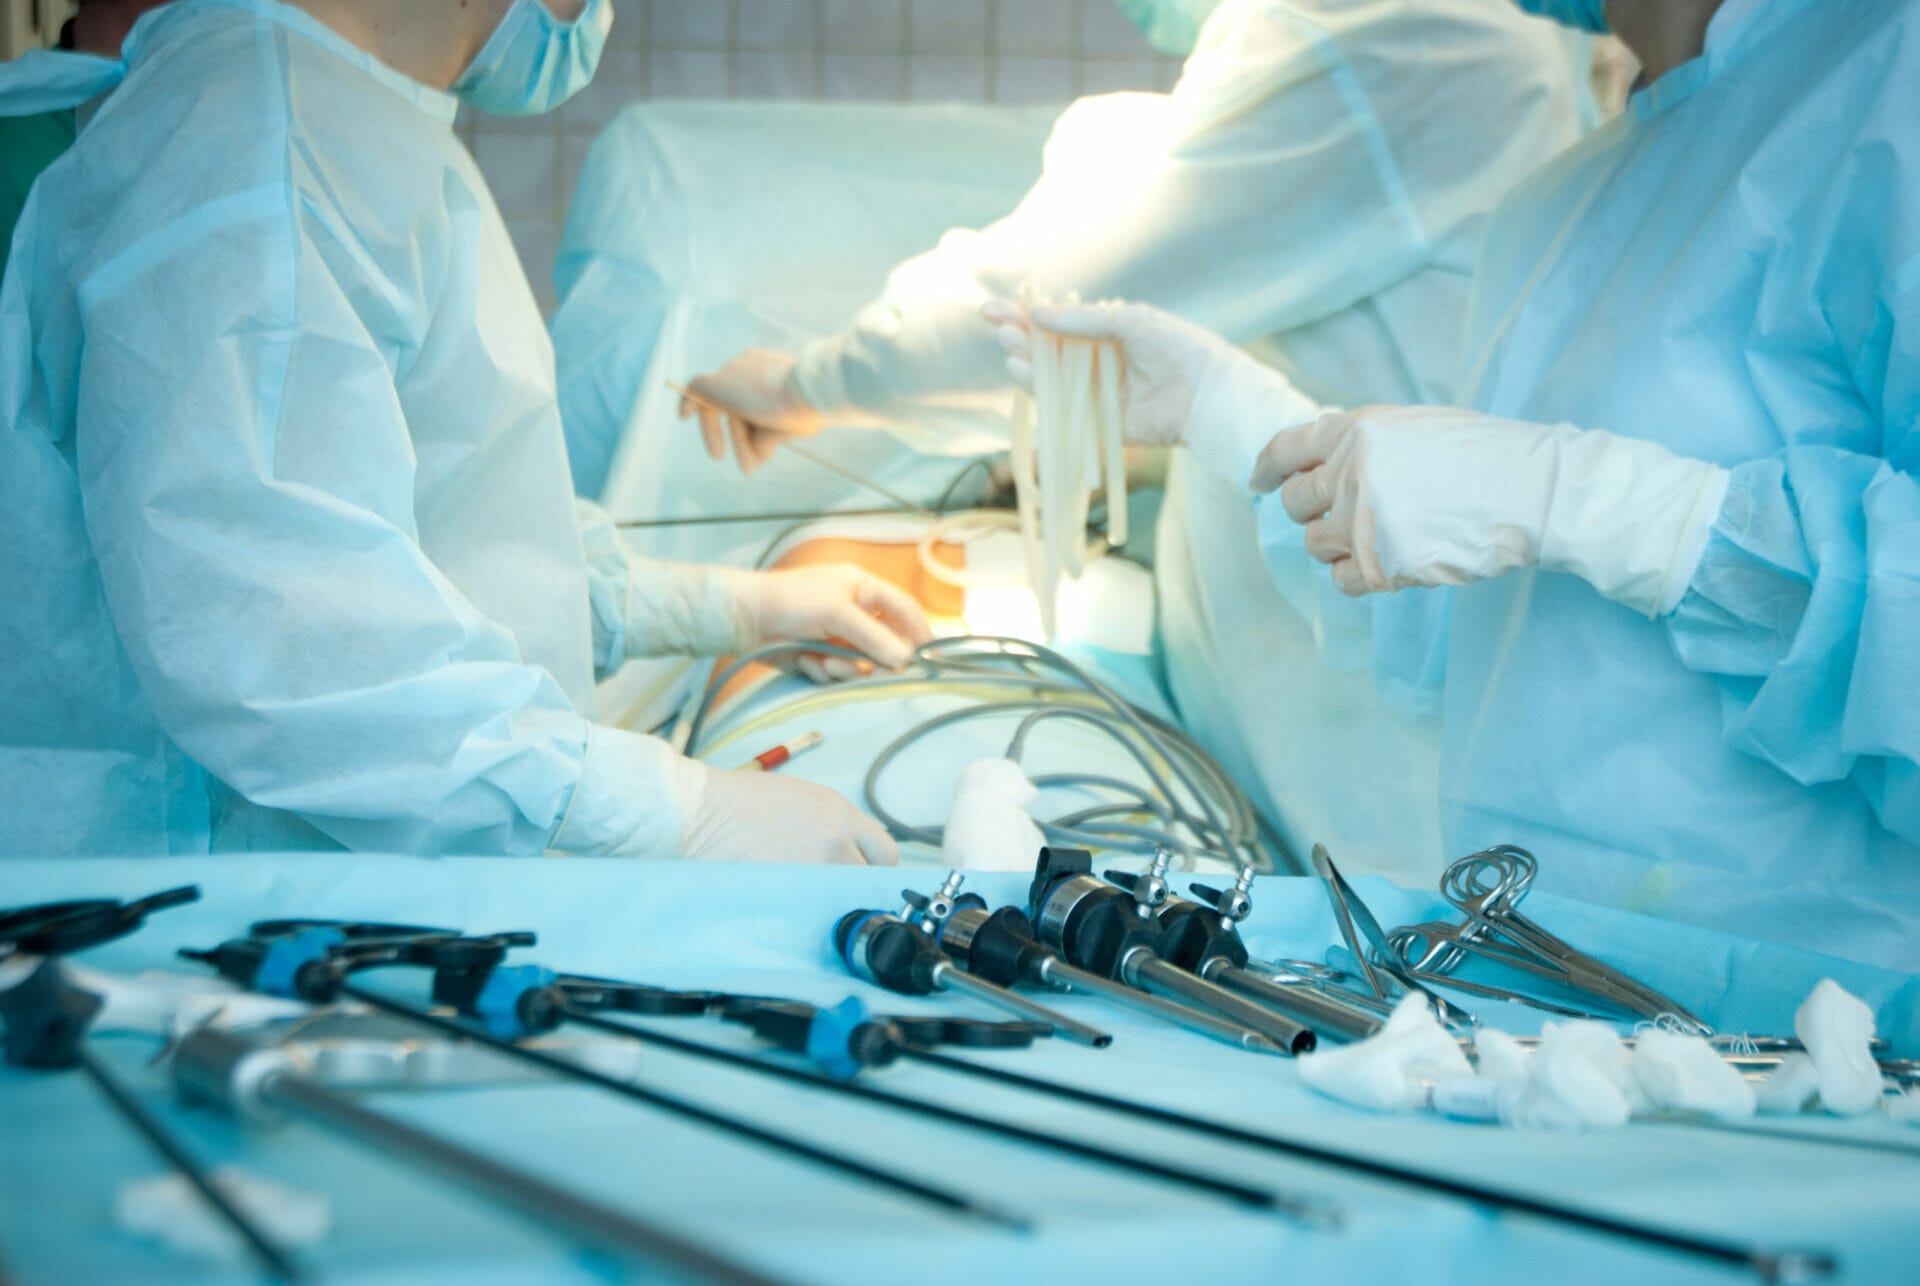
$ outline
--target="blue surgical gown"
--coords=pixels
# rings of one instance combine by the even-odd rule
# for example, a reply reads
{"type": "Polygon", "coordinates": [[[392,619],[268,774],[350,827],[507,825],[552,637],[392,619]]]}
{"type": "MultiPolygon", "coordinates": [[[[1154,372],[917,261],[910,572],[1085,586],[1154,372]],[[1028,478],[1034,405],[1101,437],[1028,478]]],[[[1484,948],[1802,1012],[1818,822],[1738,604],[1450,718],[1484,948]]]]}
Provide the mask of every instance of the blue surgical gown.
{"type": "Polygon", "coordinates": [[[1537,851],[1543,888],[1911,970],[1920,965],[1920,487],[1920,16],[1911,0],[1766,0],[1714,24],[1704,54],[1634,95],[1626,114],[1563,156],[1504,205],[1491,221],[1469,322],[1468,405],[1495,415],[1612,430],[1727,466],[1733,482],[1690,590],[1673,616],[1650,622],[1569,575],[1529,571],[1457,593],[1443,667],[1442,825],[1452,851],[1512,840],[1537,851]]]}
{"type": "MultiPolygon", "coordinates": [[[[695,574],[631,559],[603,514],[575,508],[556,406],[550,344],[496,207],[452,127],[456,102],[385,67],[300,10],[263,0],[185,0],[147,14],[129,38],[123,81],[31,194],[0,299],[0,492],[0,852],[114,853],[274,847],[537,853],[545,849],[665,855],[677,848],[680,760],[661,741],[590,723],[596,674],[645,649],[659,595],[698,591],[695,574]]],[[[37,108],[64,67],[37,56],[0,70],[0,105],[37,108]]]]}

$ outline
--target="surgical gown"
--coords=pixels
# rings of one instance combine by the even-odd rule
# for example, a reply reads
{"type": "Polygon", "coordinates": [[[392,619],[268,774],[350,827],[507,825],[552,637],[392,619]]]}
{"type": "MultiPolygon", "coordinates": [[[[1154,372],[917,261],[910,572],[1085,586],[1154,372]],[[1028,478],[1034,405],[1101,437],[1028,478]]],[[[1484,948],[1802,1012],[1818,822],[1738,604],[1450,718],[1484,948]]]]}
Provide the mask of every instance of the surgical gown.
{"type": "MultiPolygon", "coordinates": [[[[1585,77],[1587,42],[1505,4],[1470,0],[1354,4],[1307,0],[1225,0],[1209,18],[1173,92],[1085,98],[1063,114],[1047,144],[1043,177],[1008,216],[978,231],[951,231],[933,250],[901,265],[848,329],[804,349],[797,373],[803,391],[821,407],[854,404],[927,450],[975,449],[1003,438],[1009,391],[992,331],[977,320],[980,301],[1030,284],[1042,294],[1133,297],[1166,307],[1250,345],[1313,396],[1332,403],[1449,400],[1462,359],[1460,325],[1481,223],[1497,201],[1594,123],[1585,77]]],[[[1155,552],[1160,628],[1171,694],[1184,722],[1262,804],[1296,852],[1325,840],[1353,867],[1431,883],[1441,863],[1436,736],[1421,682],[1399,683],[1397,710],[1380,700],[1369,672],[1376,630],[1367,608],[1339,599],[1293,537],[1279,593],[1265,575],[1245,491],[1177,459],[1155,552]]],[[[1436,629],[1445,599],[1438,592],[1379,632],[1394,640],[1436,629]]]]}
{"type": "MultiPolygon", "coordinates": [[[[129,38],[123,82],[32,191],[0,298],[0,638],[0,849],[14,853],[104,853],[341,846],[414,852],[671,854],[678,845],[681,760],[657,740],[590,723],[595,675],[650,647],[726,642],[649,634],[708,589],[698,572],[632,560],[608,522],[572,499],[542,320],[483,179],[452,131],[456,101],[391,71],[301,11],[264,0],[185,0],[147,14],[129,38]]],[[[0,103],[46,106],[31,60],[0,70],[0,103]]]]}
{"type": "Polygon", "coordinates": [[[1528,571],[1458,591],[1444,661],[1443,825],[1454,850],[1511,840],[1536,850],[1542,888],[1910,970],[1920,964],[1920,300],[1920,13],[1906,0],[1770,0],[1727,8],[1709,31],[1704,54],[1634,95],[1627,112],[1525,187],[1493,218],[1472,314],[1466,403],[1495,415],[1597,428],[1650,439],[1732,470],[1731,487],[1689,591],[1673,616],[1651,622],[1567,575],[1528,571]]]}

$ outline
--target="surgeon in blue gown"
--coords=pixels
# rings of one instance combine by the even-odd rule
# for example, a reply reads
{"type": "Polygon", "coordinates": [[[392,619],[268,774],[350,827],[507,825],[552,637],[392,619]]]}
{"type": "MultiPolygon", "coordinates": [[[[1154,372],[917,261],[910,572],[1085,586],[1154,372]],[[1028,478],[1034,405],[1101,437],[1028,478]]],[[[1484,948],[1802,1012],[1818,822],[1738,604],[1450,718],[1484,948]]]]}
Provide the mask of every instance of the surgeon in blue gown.
{"type": "Polygon", "coordinates": [[[452,127],[458,102],[509,115],[548,111],[588,82],[612,19],[607,0],[179,0],[142,18],[118,60],[39,52],[0,68],[0,111],[47,111],[111,94],[28,196],[0,305],[0,853],[48,854],[335,848],[436,853],[571,853],[726,860],[894,861],[892,840],[836,793],[776,774],[713,771],[651,737],[594,722],[595,680],[637,654],[723,652],[775,641],[844,637],[884,664],[902,664],[928,631],[911,598],[852,567],[765,574],[653,562],[633,555],[605,514],[572,498],[546,331],[495,204],[452,127]]]}
{"type": "MultiPolygon", "coordinates": [[[[1897,0],[1527,0],[1562,21],[1619,34],[1645,67],[1625,114],[1548,166],[1494,212],[1475,281],[1461,407],[1322,408],[1189,325],[1135,304],[1033,312],[1041,327],[1118,339],[1128,348],[1130,435],[1281,430],[1247,464],[1266,532],[1301,523],[1309,550],[1351,595],[1456,585],[1450,624],[1426,670],[1443,686],[1442,825],[1450,851],[1510,840],[1537,851],[1541,888],[1897,967],[1920,968],[1920,336],[1920,5],[1897,0]]],[[[1028,319],[1005,303],[994,308],[1019,375],[1028,319]]]]}

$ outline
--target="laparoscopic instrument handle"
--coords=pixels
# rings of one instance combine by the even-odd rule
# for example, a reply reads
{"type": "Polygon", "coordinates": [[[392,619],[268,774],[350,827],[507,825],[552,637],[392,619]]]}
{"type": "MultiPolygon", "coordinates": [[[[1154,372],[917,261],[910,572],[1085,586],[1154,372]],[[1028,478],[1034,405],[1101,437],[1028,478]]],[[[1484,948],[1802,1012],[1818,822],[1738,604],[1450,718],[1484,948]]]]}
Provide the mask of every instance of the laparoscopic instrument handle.
{"type": "Polygon", "coordinates": [[[882,911],[862,910],[843,916],[834,929],[834,944],[851,972],[888,989],[906,994],[925,994],[942,989],[966,993],[1009,1012],[1046,1024],[1059,1036],[1101,1048],[1111,1043],[1110,1035],[971,975],[958,967],[924,931],[882,911]]]}
{"type": "Polygon", "coordinates": [[[1022,980],[1064,991],[1077,991],[1179,1025],[1245,1049],[1277,1053],[1282,1052],[1258,1032],[1068,964],[1038,941],[1024,912],[1011,905],[989,913],[981,899],[971,894],[960,897],[957,905],[939,927],[940,943],[975,976],[1003,986],[1022,980]]]}

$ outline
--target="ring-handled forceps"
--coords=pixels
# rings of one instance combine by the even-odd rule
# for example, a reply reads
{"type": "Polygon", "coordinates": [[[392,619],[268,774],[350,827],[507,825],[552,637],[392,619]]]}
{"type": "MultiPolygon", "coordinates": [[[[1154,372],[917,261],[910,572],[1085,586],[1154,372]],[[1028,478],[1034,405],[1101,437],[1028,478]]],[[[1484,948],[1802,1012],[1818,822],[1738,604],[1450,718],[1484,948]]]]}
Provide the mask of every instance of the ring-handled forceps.
{"type": "MultiPolygon", "coordinates": [[[[1485,959],[1591,998],[1604,1005],[1687,1034],[1712,1035],[1714,1029],[1671,998],[1574,947],[1528,918],[1519,908],[1537,873],[1537,862],[1527,850],[1504,844],[1458,859],[1445,870],[1439,887],[1443,897],[1467,917],[1459,926],[1432,923],[1402,927],[1389,936],[1383,955],[1414,974],[1447,975],[1470,957],[1485,959]]],[[[1552,1008],[1536,998],[1510,992],[1511,998],[1536,1007],[1552,1008]]],[[[1480,983],[1464,989],[1479,991],[1480,983]]]]}

